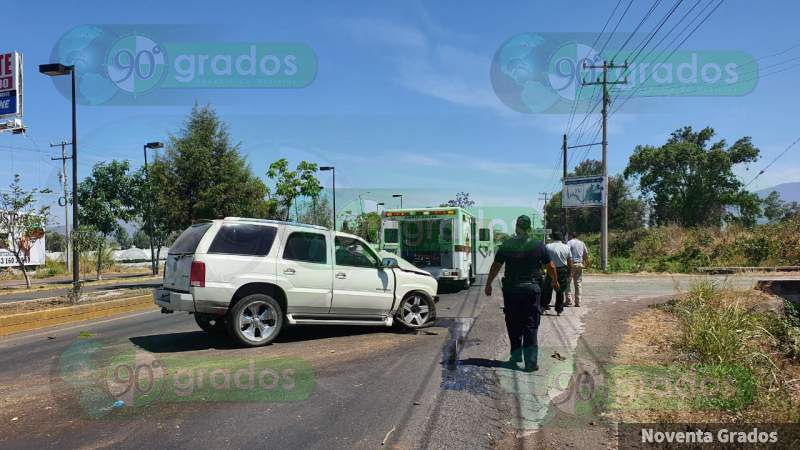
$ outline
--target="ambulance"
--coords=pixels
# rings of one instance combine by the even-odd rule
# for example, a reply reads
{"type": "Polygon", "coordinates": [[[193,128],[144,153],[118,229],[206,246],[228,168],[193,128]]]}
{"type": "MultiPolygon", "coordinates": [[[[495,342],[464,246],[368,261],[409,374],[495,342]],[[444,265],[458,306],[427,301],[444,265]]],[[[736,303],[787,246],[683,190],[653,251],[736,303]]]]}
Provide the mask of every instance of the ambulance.
{"type": "Polygon", "coordinates": [[[487,274],[494,256],[493,234],[491,228],[479,228],[475,216],[463,208],[457,207],[435,207],[431,208],[389,209],[382,213],[381,232],[381,249],[397,255],[429,273],[441,283],[456,283],[467,289],[475,281],[476,275],[487,274]]]}

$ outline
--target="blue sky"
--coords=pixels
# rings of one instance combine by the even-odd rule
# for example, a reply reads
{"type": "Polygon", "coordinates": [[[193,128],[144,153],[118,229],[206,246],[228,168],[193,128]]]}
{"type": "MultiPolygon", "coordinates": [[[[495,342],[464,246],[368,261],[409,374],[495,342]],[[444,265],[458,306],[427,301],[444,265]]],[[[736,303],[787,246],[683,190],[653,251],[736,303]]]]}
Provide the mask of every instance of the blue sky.
{"type": "MultiPolygon", "coordinates": [[[[0,183],[5,188],[14,173],[22,174],[25,185],[57,188],[57,163],[50,160],[50,143],[69,137],[69,101],[54,87],[53,80],[37,73],[38,64],[50,62],[52,49],[63,33],[82,24],[196,24],[193,39],[236,42],[304,42],[313,49],[319,65],[314,82],[302,89],[225,89],[192,91],[174,105],[79,106],[79,172],[83,178],[95,162],[126,158],[134,165],[142,164],[142,143],[162,139],[179,130],[194,101],[213,104],[257,174],[263,177],[267,164],[280,157],[310,160],[337,166],[337,186],[352,192],[371,191],[367,198],[392,204],[391,192],[407,192],[406,205],[425,206],[445,201],[460,191],[467,191],[482,205],[540,207],[539,192],[557,190],[560,171],[557,152],[570,114],[521,114],[507,107],[494,93],[489,71],[495,53],[510,37],[527,32],[599,33],[617,0],[574,2],[503,2],[503,7],[480,2],[445,1],[429,2],[231,2],[220,8],[220,3],[201,0],[193,2],[20,2],[6,19],[6,39],[2,49],[25,53],[25,119],[29,136],[0,135],[0,183]]],[[[686,124],[698,128],[709,125],[730,142],[748,134],[762,151],[762,160],[739,174],[747,181],[798,136],[796,105],[800,102],[796,81],[799,67],[762,78],[748,95],[731,97],[659,97],[633,100],[610,120],[609,173],[621,172],[636,144],[662,144],[670,132],[686,124]]],[[[758,59],[800,45],[796,25],[800,4],[790,1],[763,3],[740,0],[727,0],[681,48],[702,51],[743,51],[758,59]]],[[[752,186],[757,189],[800,179],[800,148],[791,150],[752,186]]],[[[636,1],[620,24],[619,31],[631,32],[652,3],[636,1]]],[[[761,68],[800,56],[800,46],[778,56],[757,60],[761,68]]],[[[665,1],[639,31],[649,31],[675,2],[665,1]]],[[[696,1],[686,0],[674,17],[696,1]]],[[[599,148],[592,148],[587,156],[599,158],[599,148]]]]}

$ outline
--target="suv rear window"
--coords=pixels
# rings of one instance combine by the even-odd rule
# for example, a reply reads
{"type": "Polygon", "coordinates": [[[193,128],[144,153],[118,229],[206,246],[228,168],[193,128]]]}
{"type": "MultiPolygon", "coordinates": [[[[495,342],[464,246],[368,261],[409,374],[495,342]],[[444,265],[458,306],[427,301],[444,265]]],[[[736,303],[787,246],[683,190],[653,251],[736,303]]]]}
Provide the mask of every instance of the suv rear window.
{"type": "Polygon", "coordinates": [[[195,253],[197,246],[207,230],[211,227],[211,223],[199,223],[191,226],[182,233],[174,242],[169,250],[169,254],[191,254],[195,253]]]}
{"type": "Polygon", "coordinates": [[[326,238],[323,234],[302,232],[292,232],[287,240],[282,259],[323,264],[327,264],[327,255],[326,238]]]}
{"type": "Polygon", "coordinates": [[[268,254],[274,241],[277,231],[275,227],[250,224],[223,224],[217,233],[209,249],[209,253],[235,254],[240,255],[263,256],[268,254]]]}

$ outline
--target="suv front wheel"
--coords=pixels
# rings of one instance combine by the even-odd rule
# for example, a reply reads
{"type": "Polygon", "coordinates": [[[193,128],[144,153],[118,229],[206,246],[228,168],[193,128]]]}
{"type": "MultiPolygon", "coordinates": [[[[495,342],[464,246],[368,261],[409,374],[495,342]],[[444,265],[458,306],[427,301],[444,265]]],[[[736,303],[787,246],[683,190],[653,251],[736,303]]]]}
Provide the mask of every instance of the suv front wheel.
{"type": "Polygon", "coordinates": [[[263,294],[252,294],[240,299],[229,312],[228,323],[231,334],[244,345],[252,347],[266,345],[273,341],[280,333],[283,323],[283,312],[278,302],[270,296],[263,294]]]}
{"type": "Polygon", "coordinates": [[[436,316],[435,305],[434,301],[427,295],[417,292],[412,292],[403,299],[396,315],[398,321],[404,326],[410,329],[417,329],[429,326],[434,322],[436,316]]]}

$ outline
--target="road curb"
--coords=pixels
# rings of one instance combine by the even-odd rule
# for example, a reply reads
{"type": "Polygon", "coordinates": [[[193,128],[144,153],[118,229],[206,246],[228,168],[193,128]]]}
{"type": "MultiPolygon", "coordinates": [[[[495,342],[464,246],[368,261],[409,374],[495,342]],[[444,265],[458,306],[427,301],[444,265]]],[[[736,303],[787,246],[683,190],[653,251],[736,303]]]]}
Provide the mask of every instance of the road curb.
{"type": "Polygon", "coordinates": [[[51,309],[47,310],[0,316],[0,336],[6,335],[69,323],[108,317],[119,314],[150,309],[157,309],[150,294],[120,299],[51,309]]]}

